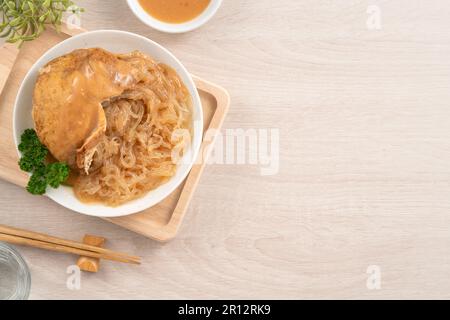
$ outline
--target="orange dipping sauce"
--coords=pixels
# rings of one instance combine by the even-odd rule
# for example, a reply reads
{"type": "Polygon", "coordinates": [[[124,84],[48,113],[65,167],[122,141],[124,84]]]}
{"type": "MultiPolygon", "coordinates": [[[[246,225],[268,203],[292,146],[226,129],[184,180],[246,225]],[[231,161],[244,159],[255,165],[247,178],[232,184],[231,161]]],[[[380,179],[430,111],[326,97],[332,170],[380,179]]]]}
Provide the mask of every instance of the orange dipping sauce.
{"type": "Polygon", "coordinates": [[[172,23],[183,23],[194,19],[198,16],[207,8],[210,3],[210,0],[139,0],[140,4],[145,11],[155,18],[163,22],[172,23]]]}

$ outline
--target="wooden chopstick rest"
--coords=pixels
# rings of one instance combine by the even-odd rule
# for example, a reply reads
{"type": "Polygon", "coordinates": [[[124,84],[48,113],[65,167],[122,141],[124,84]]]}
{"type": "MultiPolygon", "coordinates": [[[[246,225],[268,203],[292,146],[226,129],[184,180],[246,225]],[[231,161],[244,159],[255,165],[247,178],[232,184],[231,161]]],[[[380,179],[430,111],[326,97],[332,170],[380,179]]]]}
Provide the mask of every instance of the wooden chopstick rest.
{"type": "MultiPolygon", "coordinates": [[[[93,273],[97,273],[99,271],[100,267],[100,259],[98,258],[94,258],[85,256],[81,256],[77,261],[77,265],[80,269],[80,270],[93,273]]],[[[85,235],[82,242],[88,245],[95,246],[100,248],[103,247],[106,240],[105,238],[91,235],[85,235]]]]}

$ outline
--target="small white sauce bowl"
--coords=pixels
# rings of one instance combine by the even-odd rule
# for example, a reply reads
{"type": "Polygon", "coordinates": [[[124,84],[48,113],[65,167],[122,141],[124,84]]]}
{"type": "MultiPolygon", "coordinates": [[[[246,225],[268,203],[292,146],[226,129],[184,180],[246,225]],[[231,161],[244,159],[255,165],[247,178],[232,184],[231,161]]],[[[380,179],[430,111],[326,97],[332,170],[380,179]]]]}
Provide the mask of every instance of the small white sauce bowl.
{"type": "Polygon", "coordinates": [[[35,127],[32,117],[32,99],[37,77],[41,68],[53,59],[78,49],[85,48],[99,47],[114,53],[126,53],[137,50],[149,55],[157,61],[171,66],[178,74],[191,94],[193,105],[193,135],[191,147],[178,165],[176,174],[168,182],[149,192],[141,198],[131,201],[117,207],[110,207],[100,204],[89,204],[81,202],[75,195],[71,187],[63,186],[57,189],[47,188],[47,196],[61,205],[74,211],[88,215],[100,217],[116,217],[128,215],[148,209],[161,201],[171,194],[184,180],[190,171],[199,152],[203,134],[203,112],[199,95],[192,77],[178,59],[166,49],[157,43],[142,36],[128,32],[113,30],[100,30],[80,34],[70,38],[58,44],[46,52],[31,68],[25,77],[18,92],[14,107],[13,118],[13,132],[16,148],[19,143],[21,135],[26,129],[35,127]]]}
{"type": "Polygon", "coordinates": [[[145,11],[140,4],[138,0],[127,0],[129,6],[133,13],[145,24],[157,30],[168,33],[182,33],[186,32],[191,31],[200,27],[210,20],[216,13],[221,5],[223,0],[212,0],[207,8],[197,17],[192,20],[182,23],[169,23],[161,21],[155,18],[145,11]]]}

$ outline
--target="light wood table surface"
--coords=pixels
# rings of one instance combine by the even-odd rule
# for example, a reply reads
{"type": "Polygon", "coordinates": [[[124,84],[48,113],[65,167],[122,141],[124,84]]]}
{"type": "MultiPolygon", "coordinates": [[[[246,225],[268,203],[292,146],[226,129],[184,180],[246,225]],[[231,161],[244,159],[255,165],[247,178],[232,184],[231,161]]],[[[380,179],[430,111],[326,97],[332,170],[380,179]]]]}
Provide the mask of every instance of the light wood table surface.
{"type": "Polygon", "coordinates": [[[404,298],[450,298],[450,2],[445,0],[397,0],[393,1],[339,0],[258,0],[225,0],[218,14],[203,28],[184,35],[168,35],[149,29],[134,17],[124,1],[79,1],[86,9],[82,22],[85,29],[121,29],[143,34],[169,48],[191,72],[226,87],[233,101],[224,128],[280,129],[280,169],[278,175],[262,176],[257,165],[211,165],[207,167],[178,237],[170,243],[160,244],[103,221],[73,213],[44,198],[37,198],[8,183],[0,182],[0,223],[80,240],[86,232],[107,237],[107,247],[141,255],[145,264],[137,267],[104,262],[100,274],[82,276],[81,290],[71,291],[66,288],[66,268],[76,260],[72,257],[28,248],[20,248],[32,271],[32,299],[121,298],[404,298]],[[378,5],[382,19],[381,30],[371,30],[366,26],[368,5],[378,5]],[[366,284],[368,267],[373,265],[381,270],[381,289],[369,290],[366,284]]]}

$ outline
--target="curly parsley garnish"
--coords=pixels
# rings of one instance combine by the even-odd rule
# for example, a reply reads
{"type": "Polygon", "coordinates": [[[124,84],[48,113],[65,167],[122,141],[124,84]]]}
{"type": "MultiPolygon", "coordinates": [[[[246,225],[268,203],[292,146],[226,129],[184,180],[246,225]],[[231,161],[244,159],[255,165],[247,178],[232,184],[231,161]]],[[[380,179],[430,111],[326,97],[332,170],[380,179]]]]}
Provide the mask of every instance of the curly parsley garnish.
{"type": "Polygon", "coordinates": [[[53,188],[57,188],[63,183],[67,180],[70,171],[68,165],[64,163],[53,163],[46,166],[45,175],[46,183],[49,185],[53,188]]]}
{"type": "Polygon", "coordinates": [[[34,129],[26,129],[21,137],[21,142],[18,147],[19,151],[22,153],[22,157],[19,162],[21,170],[32,174],[27,186],[27,191],[32,194],[39,195],[45,194],[47,186],[48,185],[55,189],[65,182],[69,176],[70,170],[68,165],[64,163],[56,163],[46,164],[45,160],[48,154],[48,150],[40,141],[34,129]]]}

